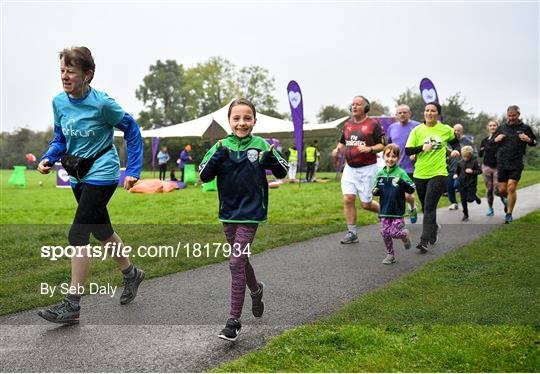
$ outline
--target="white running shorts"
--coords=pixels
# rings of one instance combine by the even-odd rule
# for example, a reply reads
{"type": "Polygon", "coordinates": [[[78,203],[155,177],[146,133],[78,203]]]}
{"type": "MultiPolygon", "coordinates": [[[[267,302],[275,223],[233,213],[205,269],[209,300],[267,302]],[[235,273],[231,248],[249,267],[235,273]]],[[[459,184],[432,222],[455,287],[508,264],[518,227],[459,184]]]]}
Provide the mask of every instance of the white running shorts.
{"type": "Polygon", "coordinates": [[[376,164],[369,165],[352,169],[347,163],[344,168],[341,183],[342,193],[344,194],[358,195],[361,202],[368,203],[372,202],[372,191],[378,170],[378,168],[376,164]]]}

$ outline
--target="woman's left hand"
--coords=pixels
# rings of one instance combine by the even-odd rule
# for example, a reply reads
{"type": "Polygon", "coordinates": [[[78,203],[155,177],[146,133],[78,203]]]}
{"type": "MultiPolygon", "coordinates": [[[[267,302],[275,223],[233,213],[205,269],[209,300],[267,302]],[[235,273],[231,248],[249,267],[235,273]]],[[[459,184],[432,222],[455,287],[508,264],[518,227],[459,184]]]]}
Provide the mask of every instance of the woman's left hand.
{"type": "Polygon", "coordinates": [[[126,190],[130,190],[135,184],[138,180],[137,178],[130,176],[126,176],[124,180],[124,187],[126,190]]]}

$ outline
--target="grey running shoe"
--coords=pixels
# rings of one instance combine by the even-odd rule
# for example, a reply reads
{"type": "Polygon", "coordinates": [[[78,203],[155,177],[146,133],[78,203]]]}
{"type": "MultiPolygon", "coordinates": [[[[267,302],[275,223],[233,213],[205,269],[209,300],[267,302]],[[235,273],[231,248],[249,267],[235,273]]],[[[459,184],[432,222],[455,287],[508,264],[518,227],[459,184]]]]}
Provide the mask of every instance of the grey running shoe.
{"type": "Polygon", "coordinates": [[[58,323],[71,324],[75,324],[79,322],[79,318],[80,306],[78,309],[74,309],[68,301],[65,298],[61,303],[50,308],[41,310],[37,314],[49,322],[58,323]]]}
{"type": "Polygon", "coordinates": [[[357,235],[349,231],[345,236],[340,242],[342,244],[347,244],[358,243],[359,241],[357,235]]]}
{"type": "Polygon", "coordinates": [[[120,304],[123,305],[127,304],[134,300],[137,295],[138,288],[140,284],[144,279],[145,275],[144,271],[136,268],[136,274],[133,279],[129,279],[124,276],[124,288],[122,293],[120,297],[120,304]]]}
{"type": "Polygon", "coordinates": [[[454,203],[450,205],[448,209],[451,210],[458,210],[458,204],[456,203],[454,203]]]}
{"type": "Polygon", "coordinates": [[[407,236],[403,239],[403,243],[406,250],[409,250],[411,247],[411,243],[409,230],[408,229],[404,229],[403,231],[406,235],[407,236]]]}
{"type": "Polygon", "coordinates": [[[218,335],[219,338],[230,341],[236,341],[236,340],[241,329],[241,324],[239,320],[233,318],[229,318],[226,323],[226,325],[224,329],[218,335]]]}
{"type": "Polygon", "coordinates": [[[513,219],[512,214],[507,213],[505,216],[505,220],[504,222],[505,224],[509,224],[513,222],[513,219]]]}
{"type": "Polygon", "coordinates": [[[389,254],[383,259],[382,263],[385,264],[392,264],[396,262],[395,257],[389,254]]]}
{"type": "Polygon", "coordinates": [[[263,282],[259,282],[259,289],[257,292],[253,293],[250,294],[252,299],[252,311],[253,315],[257,318],[261,318],[263,314],[264,310],[264,303],[262,300],[264,288],[265,286],[263,282]]]}

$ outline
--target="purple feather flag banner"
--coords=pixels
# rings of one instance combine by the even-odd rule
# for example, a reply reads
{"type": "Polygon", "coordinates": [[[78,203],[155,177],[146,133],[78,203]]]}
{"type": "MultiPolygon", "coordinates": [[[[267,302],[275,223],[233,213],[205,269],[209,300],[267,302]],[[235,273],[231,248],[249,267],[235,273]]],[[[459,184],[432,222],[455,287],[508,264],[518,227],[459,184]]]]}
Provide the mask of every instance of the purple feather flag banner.
{"type": "Polygon", "coordinates": [[[294,128],[294,132],[295,144],[298,154],[298,170],[300,171],[302,166],[303,144],[303,123],[304,119],[303,112],[303,101],[301,91],[297,81],[291,80],[287,86],[288,100],[290,105],[292,117],[294,128]]]}
{"type": "Polygon", "coordinates": [[[155,171],[155,160],[157,153],[159,145],[160,139],[159,137],[153,137],[152,140],[152,170],[155,171]]]}
{"type": "Polygon", "coordinates": [[[439,103],[439,99],[434,85],[430,79],[428,78],[423,78],[420,83],[420,92],[424,101],[426,104],[432,102],[434,102],[439,103]]]}

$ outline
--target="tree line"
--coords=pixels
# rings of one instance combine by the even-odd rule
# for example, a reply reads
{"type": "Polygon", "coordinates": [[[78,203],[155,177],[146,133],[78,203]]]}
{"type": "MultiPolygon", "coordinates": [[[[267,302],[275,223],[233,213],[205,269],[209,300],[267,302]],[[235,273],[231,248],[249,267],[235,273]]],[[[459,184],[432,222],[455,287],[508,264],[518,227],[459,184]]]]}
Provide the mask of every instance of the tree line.
{"type": "MultiPolygon", "coordinates": [[[[277,108],[277,100],[275,96],[275,80],[265,68],[255,65],[240,67],[221,57],[211,57],[206,61],[187,68],[174,60],[158,61],[149,67],[149,72],[135,92],[136,97],[144,104],[144,108],[136,117],[137,123],[144,129],[160,127],[185,122],[208,114],[221,108],[234,98],[245,97],[251,100],[259,112],[273,117],[290,120],[290,113],[278,113],[277,108]]],[[[0,168],[10,168],[14,165],[26,165],[25,153],[33,153],[39,158],[46,150],[49,142],[53,137],[53,130],[38,131],[22,128],[10,133],[4,132],[0,133],[0,168]]],[[[490,119],[505,121],[504,114],[494,117],[482,112],[476,114],[468,109],[465,99],[459,91],[442,102],[443,122],[452,125],[459,123],[464,125],[466,135],[473,137],[477,145],[486,134],[486,126],[490,119]]],[[[160,144],[168,147],[173,161],[177,158],[180,152],[186,144],[192,144],[194,160],[199,162],[210,145],[207,141],[199,139],[171,139],[162,139],[160,144]]],[[[421,122],[423,118],[424,103],[421,94],[410,88],[394,99],[395,105],[406,104],[411,108],[413,119],[421,122]]],[[[318,138],[321,160],[318,170],[331,171],[335,168],[329,154],[340,138],[339,128],[335,135],[318,138]]],[[[317,114],[316,122],[323,123],[350,115],[349,109],[330,104],[321,107],[317,114]]],[[[371,116],[393,115],[395,111],[375,100],[371,100],[371,116]]],[[[540,168],[540,150],[533,148],[528,151],[527,162],[528,166],[540,168]]],[[[144,147],[145,156],[143,168],[151,169],[151,141],[145,138],[144,147]]],[[[523,121],[532,126],[537,135],[540,129],[540,121],[535,118],[527,118],[523,121]]],[[[119,150],[120,156],[125,161],[123,140],[115,138],[115,144],[119,150]]],[[[284,150],[292,145],[292,138],[281,140],[284,150]]],[[[306,145],[310,142],[315,139],[306,139],[306,145]]]]}

